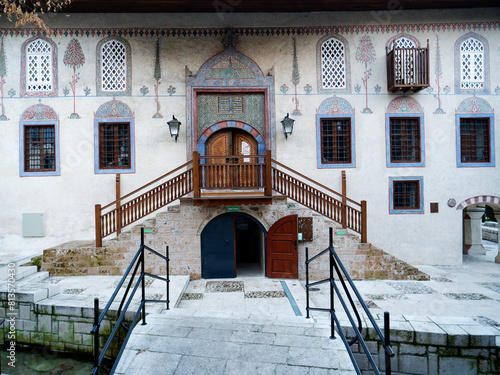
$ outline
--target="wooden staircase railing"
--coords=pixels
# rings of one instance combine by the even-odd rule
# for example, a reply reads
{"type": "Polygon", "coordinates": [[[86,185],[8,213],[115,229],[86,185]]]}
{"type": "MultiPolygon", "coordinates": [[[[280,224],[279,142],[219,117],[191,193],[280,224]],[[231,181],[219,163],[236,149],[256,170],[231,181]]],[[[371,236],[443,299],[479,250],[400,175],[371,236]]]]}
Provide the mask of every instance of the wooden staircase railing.
{"type": "Polygon", "coordinates": [[[193,159],[177,168],[105,206],[95,205],[96,247],[102,247],[102,239],[114,233],[120,234],[123,227],[130,225],[157,210],[192,192],[195,199],[202,199],[202,190],[223,189],[225,194],[231,195],[231,189],[238,188],[262,189],[264,196],[271,197],[273,190],[311,209],[361,235],[361,242],[367,243],[367,210],[366,201],[356,202],[345,195],[345,173],[342,174],[343,193],[339,193],[272,159],[270,150],[264,155],[209,157],[200,156],[197,152],[193,152],[193,159]],[[168,181],[160,182],[169,177],[168,181]]]}
{"type": "Polygon", "coordinates": [[[192,167],[188,167],[193,161],[189,161],[175,169],[109,204],[103,207],[99,204],[95,205],[96,241],[96,247],[102,247],[102,239],[114,233],[120,234],[122,228],[135,222],[157,210],[175,201],[185,195],[193,191],[193,171],[192,167]],[[180,171],[185,168],[187,169],[179,174],[139,195],[137,194],[141,191],[180,171]],[[109,209],[114,205],[114,209],[109,209]]]}
{"type": "Polygon", "coordinates": [[[367,208],[366,201],[357,202],[341,194],[272,159],[274,165],[272,168],[272,189],[340,224],[345,228],[348,228],[360,234],[362,244],[367,242],[366,218],[367,208]],[[277,168],[277,166],[287,170],[296,176],[295,177],[277,168]],[[332,195],[339,197],[339,199],[334,198],[332,195]],[[307,180],[309,184],[302,181],[307,180]]]}

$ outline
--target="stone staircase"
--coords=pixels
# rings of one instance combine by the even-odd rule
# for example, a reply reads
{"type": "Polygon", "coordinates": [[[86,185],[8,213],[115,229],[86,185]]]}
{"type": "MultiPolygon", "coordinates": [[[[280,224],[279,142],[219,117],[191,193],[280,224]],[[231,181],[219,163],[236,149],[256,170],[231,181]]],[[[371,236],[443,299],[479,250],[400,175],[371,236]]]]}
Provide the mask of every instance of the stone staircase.
{"type": "MultiPolygon", "coordinates": [[[[90,241],[73,241],[44,251],[42,269],[54,275],[121,275],[140,246],[140,227],[150,230],[145,237],[145,244],[158,252],[164,252],[167,245],[170,249],[170,273],[175,274],[188,274],[195,279],[201,276],[200,234],[204,226],[213,218],[226,212],[226,207],[211,208],[194,206],[191,199],[182,199],[179,205],[172,206],[124,232],[112,239],[103,242],[103,247],[95,247],[95,243],[90,241]]],[[[348,233],[334,236],[334,246],[350,275],[355,279],[429,280],[429,276],[403,261],[368,243],[361,243],[358,235],[348,233]]],[[[304,264],[305,260],[305,246],[309,247],[311,257],[328,246],[328,228],[333,227],[335,231],[343,229],[340,225],[307,208],[295,203],[288,203],[287,197],[273,197],[273,205],[257,206],[240,206],[241,212],[254,217],[266,226],[270,226],[278,219],[285,216],[295,214],[301,217],[312,217],[314,232],[314,242],[299,242],[299,278],[305,278],[304,264]]],[[[312,279],[324,278],[328,273],[326,261],[313,264],[310,273],[312,279]]],[[[158,262],[149,266],[149,272],[165,273],[165,264],[158,262]]]]}

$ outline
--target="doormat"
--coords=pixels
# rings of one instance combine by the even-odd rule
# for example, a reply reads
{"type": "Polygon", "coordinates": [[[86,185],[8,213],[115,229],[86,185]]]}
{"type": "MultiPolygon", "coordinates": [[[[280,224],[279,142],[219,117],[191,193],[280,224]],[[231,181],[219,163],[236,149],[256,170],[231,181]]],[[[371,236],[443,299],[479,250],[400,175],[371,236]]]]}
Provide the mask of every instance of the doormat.
{"type": "Polygon", "coordinates": [[[244,292],[244,283],[241,281],[207,281],[205,291],[209,293],[226,292],[244,292]]]}

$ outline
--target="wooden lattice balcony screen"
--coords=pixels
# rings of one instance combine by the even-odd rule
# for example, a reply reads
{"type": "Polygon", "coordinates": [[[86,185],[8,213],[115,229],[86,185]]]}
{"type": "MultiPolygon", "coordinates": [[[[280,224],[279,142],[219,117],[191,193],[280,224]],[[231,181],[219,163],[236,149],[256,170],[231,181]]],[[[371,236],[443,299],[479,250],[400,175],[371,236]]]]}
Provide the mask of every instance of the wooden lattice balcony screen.
{"type": "Polygon", "coordinates": [[[417,92],[430,86],[429,79],[429,41],[427,41],[427,48],[393,48],[391,51],[387,50],[386,58],[387,68],[387,79],[388,91],[394,93],[400,91],[406,92],[411,91],[417,92]]]}
{"type": "Polygon", "coordinates": [[[366,201],[357,202],[315,181],[272,159],[270,151],[266,151],[265,155],[233,155],[212,157],[201,156],[195,151],[192,160],[132,192],[103,207],[99,204],[95,206],[96,238],[96,247],[102,246],[102,239],[114,233],[119,234],[123,228],[139,220],[161,208],[192,192],[194,199],[203,199],[203,192],[218,190],[219,195],[233,196],[236,189],[259,190],[264,196],[271,197],[273,190],[313,210],[351,230],[360,234],[362,243],[367,241],[366,201]]]}

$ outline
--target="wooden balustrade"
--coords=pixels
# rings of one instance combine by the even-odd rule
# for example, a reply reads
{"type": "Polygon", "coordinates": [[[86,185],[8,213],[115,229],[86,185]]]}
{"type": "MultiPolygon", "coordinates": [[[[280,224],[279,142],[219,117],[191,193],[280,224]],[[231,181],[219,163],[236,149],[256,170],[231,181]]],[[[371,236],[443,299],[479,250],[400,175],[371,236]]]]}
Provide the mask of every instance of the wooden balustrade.
{"type": "Polygon", "coordinates": [[[102,246],[102,239],[116,232],[117,234],[124,227],[133,223],[141,219],[155,211],[175,201],[185,195],[193,191],[193,169],[189,168],[166,181],[142,193],[142,191],[181,170],[188,167],[191,161],[181,166],[160,177],[105,206],[95,205],[96,239],[96,247],[102,246]],[[115,209],[109,209],[114,205],[115,209]]]}
{"type": "Polygon", "coordinates": [[[206,190],[243,188],[254,189],[264,188],[266,164],[264,155],[228,155],[226,156],[199,156],[199,161],[198,165],[200,178],[199,187],[206,190]]]}
{"type": "Polygon", "coordinates": [[[361,242],[366,243],[367,239],[366,201],[357,202],[345,196],[346,187],[345,180],[345,174],[342,175],[342,194],[335,191],[297,172],[274,160],[271,162],[276,165],[272,167],[272,189],[319,213],[328,218],[341,224],[343,228],[347,228],[361,234],[361,242]],[[297,178],[277,168],[278,166],[297,176],[297,178]],[[339,199],[334,198],[336,195],[339,199]]]}
{"type": "Polygon", "coordinates": [[[393,92],[401,91],[405,92],[411,90],[416,92],[430,86],[429,79],[429,41],[426,48],[394,48],[386,53],[388,91],[393,92]]]}
{"type": "MultiPolygon", "coordinates": [[[[197,152],[193,152],[193,160],[181,166],[145,185],[103,207],[99,204],[95,206],[96,235],[96,246],[102,246],[102,239],[114,233],[120,234],[121,229],[139,220],[161,208],[192,192],[195,199],[202,199],[202,190],[222,190],[231,197],[233,189],[263,190],[264,196],[271,197],[274,190],[340,224],[344,227],[361,234],[361,241],[366,243],[366,201],[356,202],[346,196],[345,172],[342,176],[342,193],[337,192],[299,173],[272,159],[270,151],[266,151],[265,155],[256,155],[200,156],[197,152]],[[170,176],[178,172],[174,177],[170,176]],[[171,177],[162,183],[167,177],[171,177]]],[[[119,176],[117,176],[117,193],[119,193],[119,176]]]]}

